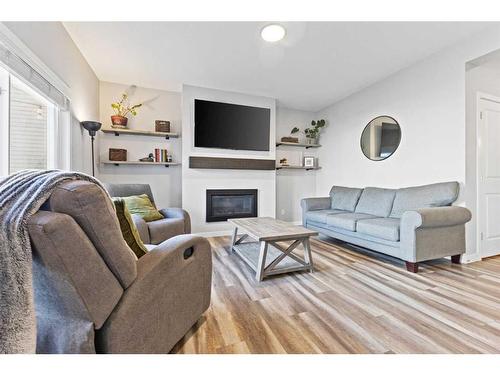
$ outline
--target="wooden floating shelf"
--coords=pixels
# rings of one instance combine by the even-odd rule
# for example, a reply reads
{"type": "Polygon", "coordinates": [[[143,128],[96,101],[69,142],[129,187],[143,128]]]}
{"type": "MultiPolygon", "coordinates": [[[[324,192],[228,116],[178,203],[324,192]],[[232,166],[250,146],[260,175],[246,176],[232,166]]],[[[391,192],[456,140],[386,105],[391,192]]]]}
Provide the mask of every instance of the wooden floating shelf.
{"type": "Polygon", "coordinates": [[[113,134],[118,137],[121,134],[131,135],[148,136],[159,137],[163,137],[167,139],[172,138],[178,138],[180,134],[171,132],[168,133],[166,132],[146,131],[142,130],[110,128],[104,128],[100,130],[105,133],[113,134]]]}
{"type": "Polygon", "coordinates": [[[320,167],[313,167],[295,166],[276,166],[276,170],[286,169],[295,170],[318,170],[322,168],[320,167]]]}
{"type": "Polygon", "coordinates": [[[113,161],[107,160],[100,163],[105,164],[111,164],[116,166],[123,165],[139,165],[143,166],[154,165],[161,165],[166,167],[173,166],[181,165],[181,163],[171,162],[151,162],[131,161],[113,161]]]}
{"type": "Polygon", "coordinates": [[[276,145],[276,147],[283,146],[287,146],[302,147],[307,149],[310,148],[318,148],[322,146],[318,144],[307,144],[303,143],[285,142],[277,142],[276,145]]]}
{"type": "Polygon", "coordinates": [[[189,156],[189,168],[200,169],[229,169],[252,170],[274,170],[276,161],[275,159],[247,159],[233,158],[211,157],[207,157],[189,156]]]}

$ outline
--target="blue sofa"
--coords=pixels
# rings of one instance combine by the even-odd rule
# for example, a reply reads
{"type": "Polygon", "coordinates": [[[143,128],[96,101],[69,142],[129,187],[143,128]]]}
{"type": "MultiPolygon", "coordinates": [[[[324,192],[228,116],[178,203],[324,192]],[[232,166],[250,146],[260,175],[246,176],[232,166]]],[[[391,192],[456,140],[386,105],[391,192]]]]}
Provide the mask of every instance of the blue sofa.
{"type": "Polygon", "coordinates": [[[465,225],[471,218],[471,212],[464,207],[452,206],[458,197],[459,185],[456,181],[397,189],[387,189],[372,187],[356,188],[333,186],[328,197],[306,198],[301,201],[303,226],[317,231],[322,234],[404,260],[408,271],[418,273],[418,262],[450,256],[453,263],[460,263],[460,257],[465,251],[465,225]]]}

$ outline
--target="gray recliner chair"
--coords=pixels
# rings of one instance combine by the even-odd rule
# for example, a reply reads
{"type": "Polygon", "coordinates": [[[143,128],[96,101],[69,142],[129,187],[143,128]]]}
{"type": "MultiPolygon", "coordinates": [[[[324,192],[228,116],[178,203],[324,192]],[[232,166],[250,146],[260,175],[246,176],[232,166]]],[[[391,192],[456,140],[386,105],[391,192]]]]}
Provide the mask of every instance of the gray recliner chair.
{"type": "MultiPolygon", "coordinates": [[[[191,224],[189,214],[184,210],[180,208],[164,208],[158,210],[164,217],[164,219],[147,222],[142,219],[139,215],[132,215],[132,217],[144,244],[148,244],[157,245],[168,239],[178,235],[191,233],[191,224]]],[[[156,206],[150,186],[147,184],[104,184],[109,193],[113,197],[123,197],[137,195],[146,194],[154,205],[156,206]]]]}
{"type": "Polygon", "coordinates": [[[180,235],[165,241],[138,259],[124,241],[112,203],[103,190],[90,182],[76,180],[63,183],[57,187],[41,210],[31,217],[28,226],[33,256],[33,279],[37,328],[37,352],[44,353],[168,353],[209,307],[211,290],[212,264],[210,245],[206,239],[192,235],[180,235]]]}

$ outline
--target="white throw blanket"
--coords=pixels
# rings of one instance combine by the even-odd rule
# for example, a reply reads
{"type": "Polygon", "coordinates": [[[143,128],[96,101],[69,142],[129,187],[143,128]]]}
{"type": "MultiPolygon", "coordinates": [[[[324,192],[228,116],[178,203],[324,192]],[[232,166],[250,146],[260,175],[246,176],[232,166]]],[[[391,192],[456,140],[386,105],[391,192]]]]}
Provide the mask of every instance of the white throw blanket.
{"type": "Polygon", "coordinates": [[[101,186],[99,182],[91,176],[74,172],[66,172],[55,170],[26,170],[13,174],[0,182],[0,353],[36,353],[36,321],[34,309],[32,274],[32,256],[27,224],[29,220],[49,197],[56,186],[65,180],[76,179],[91,181],[101,186]]]}

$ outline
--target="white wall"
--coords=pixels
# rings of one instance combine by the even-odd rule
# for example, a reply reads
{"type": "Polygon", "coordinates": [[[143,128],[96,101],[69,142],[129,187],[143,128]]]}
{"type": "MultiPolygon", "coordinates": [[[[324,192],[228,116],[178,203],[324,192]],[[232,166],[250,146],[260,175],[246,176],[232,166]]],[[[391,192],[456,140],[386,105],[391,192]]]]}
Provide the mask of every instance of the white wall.
{"type": "Polygon", "coordinates": [[[99,95],[98,80],[95,74],[72,40],[61,22],[3,22],[7,27],[45,64],[69,86],[69,94],[74,118],[72,122],[71,169],[86,172],[91,172],[90,151],[90,141],[87,132],[82,129],[78,122],[86,120],[97,120],[99,116],[99,95]]]}
{"type": "Polygon", "coordinates": [[[258,189],[258,210],[259,216],[268,216],[275,217],[276,205],[276,171],[245,170],[189,169],[189,156],[227,157],[236,158],[275,159],[275,150],[276,108],[274,99],[184,85],[182,95],[182,147],[183,151],[182,168],[182,205],[191,215],[193,233],[206,232],[222,232],[229,231],[231,227],[227,222],[219,222],[209,223],[205,222],[206,194],[206,189],[258,189]],[[271,112],[271,118],[270,151],[244,151],[200,148],[194,147],[194,98],[237,104],[270,108],[271,112]]]}
{"type": "MultiPolygon", "coordinates": [[[[111,128],[110,116],[114,113],[110,104],[120,99],[122,93],[129,89],[131,104],[144,103],[139,109],[136,117],[129,116],[128,127],[132,129],[149,130],[153,131],[155,127],[155,120],[166,120],[170,121],[172,132],[181,132],[181,93],[171,92],[138,87],[131,91],[129,86],[107,82],[100,82],[100,120],[104,127],[111,128]]],[[[180,207],[182,203],[182,175],[180,166],[171,166],[167,168],[163,166],[105,165],[98,162],[98,176],[103,182],[116,183],[145,183],[150,184],[158,207],[180,207]]],[[[99,132],[99,160],[108,160],[109,148],[120,148],[127,149],[127,158],[130,162],[146,156],[156,148],[165,148],[172,154],[174,162],[181,162],[181,139],[171,138],[167,140],[163,138],[131,135],[116,135],[99,132]]]]}
{"type": "MultiPolygon", "coordinates": [[[[317,117],[324,117],[331,125],[325,130],[322,140],[323,147],[318,151],[323,167],[317,174],[316,194],[320,196],[326,195],[332,185],[399,187],[451,180],[458,180],[462,187],[459,203],[470,205],[466,200],[466,157],[473,157],[465,145],[476,141],[472,134],[466,134],[465,63],[500,47],[500,28],[495,26],[404,70],[345,99],[319,112],[317,117]],[[364,127],[370,120],[379,115],[388,115],[393,117],[401,124],[402,138],[400,146],[394,155],[384,161],[369,161],[360,151],[360,136],[364,127]]],[[[476,251],[475,243],[467,238],[467,260],[472,260],[476,251]]]]}
{"type": "MultiPolygon", "coordinates": [[[[315,196],[316,190],[316,175],[317,171],[295,170],[280,170],[276,172],[276,188],[277,192],[276,211],[276,217],[282,220],[296,223],[301,222],[301,214],[300,201],[302,198],[315,196]]],[[[276,138],[278,141],[284,136],[289,136],[291,129],[295,126],[303,130],[310,125],[311,120],[316,119],[314,112],[296,110],[282,107],[278,107],[276,111],[276,138]]],[[[281,146],[276,148],[276,159],[287,158],[291,165],[301,165],[303,156],[316,156],[316,148],[307,149],[296,147],[287,147],[281,146]]],[[[301,133],[298,137],[303,141],[304,137],[301,133]]]]}

